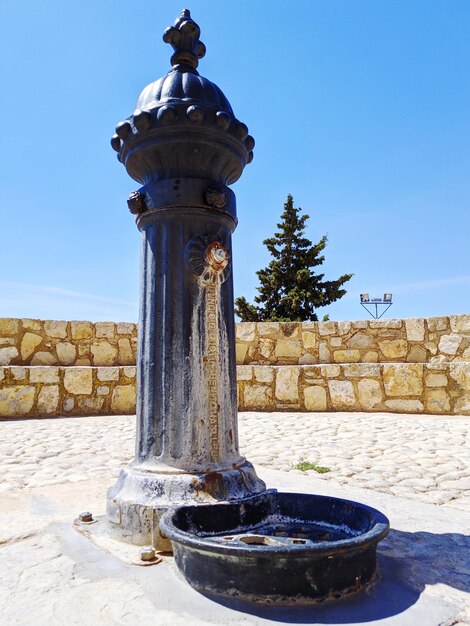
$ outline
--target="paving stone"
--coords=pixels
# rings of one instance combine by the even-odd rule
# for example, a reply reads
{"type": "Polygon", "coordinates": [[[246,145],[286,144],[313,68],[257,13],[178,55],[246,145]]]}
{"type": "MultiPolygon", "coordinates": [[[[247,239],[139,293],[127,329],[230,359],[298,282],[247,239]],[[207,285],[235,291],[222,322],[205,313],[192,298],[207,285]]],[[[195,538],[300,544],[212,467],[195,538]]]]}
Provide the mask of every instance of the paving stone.
{"type": "MultiPolygon", "coordinates": [[[[466,499],[470,482],[465,450],[470,447],[470,422],[469,418],[375,413],[325,413],[318,410],[314,413],[284,412],[261,413],[257,412],[240,413],[239,424],[241,453],[255,464],[288,471],[302,458],[331,468],[331,472],[323,475],[309,472],[330,484],[350,487],[360,484],[363,488],[463,510],[470,505],[466,499]]],[[[94,417],[30,420],[9,420],[2,423],[0,430],[0,470],[2,477],[1,491],[5,492],[13,487],[18,488],[63,482],[78,482],[94,477],[109,476],[110,485],[122,467],[133,457],[134,447],[135,417],[116,415],[94,417]]],[[[73,408],[73,398],[67,398],[63,406],[65,414],[73,408]]],[[[115,395],[115,408],[121,402],[124,410],[126,399],[115,395]]],[[[18,389],[28,391],[27,385],[18,389]]],[[[108,368],[113,372],[119,368],[108,368]]]]}

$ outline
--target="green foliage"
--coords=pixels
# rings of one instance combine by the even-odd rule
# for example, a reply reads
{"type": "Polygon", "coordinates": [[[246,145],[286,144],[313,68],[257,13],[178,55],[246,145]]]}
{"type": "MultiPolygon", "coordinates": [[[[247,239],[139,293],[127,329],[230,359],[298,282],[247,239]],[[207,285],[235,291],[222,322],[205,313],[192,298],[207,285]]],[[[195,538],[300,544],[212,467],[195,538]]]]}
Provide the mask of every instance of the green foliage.
{"type": "Polygon", "coordinates": [[[329,467],[319,466],[311,462],[304,459],[301,459],[299,463],[293,467],[296,469],[303,471],[313,470],[321,474],[325,473],[329,473],[331,470],[329,467]]]}
{"type": "Polygon", "coordinates": [[[346,273],[337,280],[325,281],[322,273],[316,274],[312,269],[322,264],[325,260],[322,254],[327,242],[327,237],[323,236],[318,243],[314,244],[303,236],[309,215],[301,215],[301,208],[293,207],[293,197],[288,195],[277,231],[274,236],[264,240],[264,244],[273,258],[267,267],[257,272],[260,284],[258,288],[259,295],[255,297],[255,304],[251,304],[243,297],[238,297],[235,302],[235,312],[243,322],[264,321],[317,321],[316,309],[328,305],[344,296],[347,291],[341,287],[353,276],[346,273]]]}

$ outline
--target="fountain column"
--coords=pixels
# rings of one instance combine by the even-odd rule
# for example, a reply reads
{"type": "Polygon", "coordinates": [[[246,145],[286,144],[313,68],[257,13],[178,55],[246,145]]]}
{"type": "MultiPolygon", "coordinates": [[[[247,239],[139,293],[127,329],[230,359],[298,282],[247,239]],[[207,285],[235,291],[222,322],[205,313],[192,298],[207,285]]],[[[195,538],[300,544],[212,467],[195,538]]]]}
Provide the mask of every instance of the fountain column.
{"type": "Polygon", "coordinates": [[[252,465],[240,455],[238,441],[231,235],[237,224],[235,194],[227,187],[240,177],[246,164],[252,161],[254,142],[245,125],[237,120],[228,101],[218,87],[197,73],[198,60],[205,55],[205,45],[199,40],[200,29],[185,9],[172,27],[166,29],[163,38],[174,49],[169,74],[144,88],[133,115],[118,124],[111,142],[129,175],[144,186],[129,196],[128,204],[142,235],[139,334],[137,373],[137,423],[135,459],[121,472],[116,484],[107,493],[107,517],[111,528],[121,539],[140,545],[150,543],[161,549],[169,546],[158,530],[159,518],[169,506],[237,500],[265,491],[265,485],[257,476],[252,465]]]}

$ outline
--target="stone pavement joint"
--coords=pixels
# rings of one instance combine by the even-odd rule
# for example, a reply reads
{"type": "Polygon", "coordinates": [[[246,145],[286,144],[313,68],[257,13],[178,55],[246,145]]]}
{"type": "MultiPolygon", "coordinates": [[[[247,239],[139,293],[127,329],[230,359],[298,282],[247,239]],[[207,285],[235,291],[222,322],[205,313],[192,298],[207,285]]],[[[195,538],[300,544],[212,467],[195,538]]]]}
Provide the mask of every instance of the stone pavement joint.
{"type": "MultiPolygon", "coordinates": [[[[240,452],[256,465],[302,474],[293,468],[302,459],[330,468],[330,473],[318,474],[314,470],[306,473],[344,489],[344,497],[348,498],[348,487],[363,488],[433,504],[449,506],[470,512],[470,419],[463,417],[416,416],[376,413],[266,413],[239,413],[240,452]]],[[[5,421],[0,425],[0,469],[3,479],[0,492],[106,477],[112,482],[119,470],[134,456],[135,418],[131,416],[101,416],[99,417],[38,419],[5,421]]]]}

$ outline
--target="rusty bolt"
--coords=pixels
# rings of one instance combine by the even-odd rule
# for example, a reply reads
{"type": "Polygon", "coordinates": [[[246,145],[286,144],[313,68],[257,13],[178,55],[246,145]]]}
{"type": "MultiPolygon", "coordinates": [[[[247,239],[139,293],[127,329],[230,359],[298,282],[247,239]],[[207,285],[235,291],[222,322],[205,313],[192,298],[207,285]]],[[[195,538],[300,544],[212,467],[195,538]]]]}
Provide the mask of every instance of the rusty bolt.
{"type": "Polygon", "coordinates": [[[80,512],[79,518],[80,522],[91,522],[93,521],[93,517],[91,512],[82,512],[81,514],[80,512]]]}
{"type": "Polygon", "coordinates": [[[155,559],[155,548],[152,546],[145,546],[140,549],[140,559],[143,561],[150,561],[154,559],[155,559]]]}

